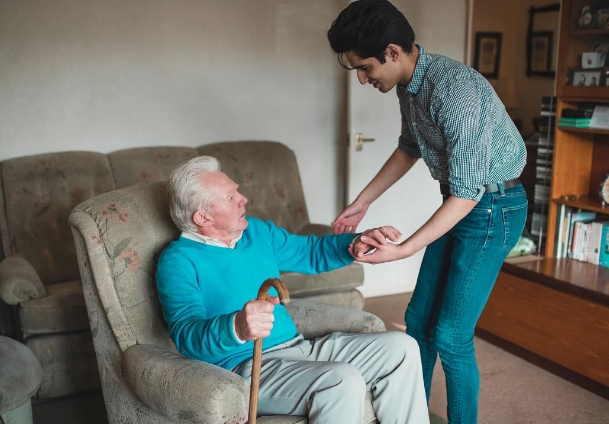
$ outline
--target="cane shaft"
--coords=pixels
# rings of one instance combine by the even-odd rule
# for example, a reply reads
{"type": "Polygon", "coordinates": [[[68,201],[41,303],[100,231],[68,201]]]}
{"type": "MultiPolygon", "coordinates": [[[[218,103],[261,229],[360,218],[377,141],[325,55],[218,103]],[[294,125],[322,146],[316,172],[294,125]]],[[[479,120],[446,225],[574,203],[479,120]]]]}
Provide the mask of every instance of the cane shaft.
{"type": "MultiPolygon", "coordinates": [[[[254,352],[252,366],[249,409],[248,424],[256,424],[257,409],[259,390],[261,368],[262,348],[262,338],[257,338],[254,343],[254,352]]],[[[279,295],[280,302],[283,304],[289,303],[289,294],[285,285],[281,280],[274,278],[268,278],[261,286],[259,290],[257,300],[267,300],[268,291],[272,286],[276,289],[279,295]]]]}

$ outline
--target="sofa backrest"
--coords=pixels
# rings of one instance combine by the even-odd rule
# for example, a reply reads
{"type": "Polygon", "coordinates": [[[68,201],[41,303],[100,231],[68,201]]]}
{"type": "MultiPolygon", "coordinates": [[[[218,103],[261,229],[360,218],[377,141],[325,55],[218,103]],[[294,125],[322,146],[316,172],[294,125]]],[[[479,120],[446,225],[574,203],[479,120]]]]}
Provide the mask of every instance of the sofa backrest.
{"type": "Polygon", "coordinates": [[[240,185],[239,191],[248,198],[247,214],[266,220],[270,220],[296,234],[309,220],[296,158],[293,151],[281,143],[264,141],[241,141],[239,142],[224,142],[205,145],[198,148],[199,154],[213,156],[219,159],[223,172],[240,185]]]}
{"type": "Polygon", "coordinates": [[[122,350],[139,343],[174,349],[165,324],[158,299],[155,281],[156,265],[160,254],[170,241],[177,238],[179,234],[170,217],[166,194],[167,186],[166,181],[129,187],[100,195],[77,206],[69,217],[78,249],[79,262],[83,268],[83,284],[85,288],[85,299],[91,295],[98,296],[103,306],[103,311],[122,350]],[[92,284],[97,290],[86,290],[92,284]]]}
{"type": "Polygon", "coordinates": [[[63,152],[23,157],[8,160],[1,162],[2,196],[5,205],[0,211],[1,235],[5,256],[20,256],[28,260],[38,273],[43,283],[46,284],[79,279],[79,273],[73,239],[67,221],[69,214],[74,207],[83,201],[97,195],[114,189],[114,181],[106,154],[91,152],[63,152]]]}
{"type": "Polygon", "coordinates": [[[112,169],[115,181],[116,189],[122,188],[137,184],[168,180],[170,174],[173,169],[190,159],[199,155],[195,148],[179,146],[160,146],[158,147],[147,147],[128,149],[118,151],[108,154],[108,158],[112,169]]]}

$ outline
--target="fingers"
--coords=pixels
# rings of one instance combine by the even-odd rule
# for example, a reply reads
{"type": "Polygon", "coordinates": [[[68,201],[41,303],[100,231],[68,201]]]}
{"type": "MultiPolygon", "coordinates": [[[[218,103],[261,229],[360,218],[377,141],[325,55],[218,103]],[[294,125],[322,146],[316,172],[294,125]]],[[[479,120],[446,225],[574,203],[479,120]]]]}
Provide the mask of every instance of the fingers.
{"type": "Polygon", "coordinates": [[[382,233],[381,233],[380,229],[375,229],[373,230],[368,230],[367,232],[363,233],[368,237],[375,239],[378,243],[382,244],[386,244],[386,236],[382,233]]]}
{"type": "Polygon", "coordinates": [[[378,229],[380,233],[382,233],[384,237],[385,237],[394,242],[395,242],[402,236],[401,232],[400,232],[392,226],[383,226],[378,229]]]}
{"type": "Polygon", "coordinates": [[[280,301],[279,297],[275,296],[268,295],[267,298],[267,302],[268,302],[274,305],[278,304],[280,301]]]}
{"type": "Polygon", "coordinates": [[[383,243],[380,243],[375,239],[371,237],[363,236],[362,234],[361,241],[364,243],[375,248],[379,249],[384,245],[387,243],[383,240],[383,243]]]}

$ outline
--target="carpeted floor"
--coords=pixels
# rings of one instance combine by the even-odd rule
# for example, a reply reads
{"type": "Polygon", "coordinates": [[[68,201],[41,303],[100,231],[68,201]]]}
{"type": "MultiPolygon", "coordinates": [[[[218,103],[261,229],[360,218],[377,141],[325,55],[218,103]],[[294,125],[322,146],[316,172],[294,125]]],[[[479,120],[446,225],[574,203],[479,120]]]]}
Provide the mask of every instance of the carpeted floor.
{"type": "MultiPolygon", "coordinates": [[[[481,387],[479,399],[479,424],[609,424],[609,401],[602,398],[554,375],[484,341],[476,338],[475,345],[481,379],[481,387]]],[[[385,322],[387,330],[404,331],[404,313],[411,294],[389,296],[367,299],[364,309],[378,316],[385,322]]],[[[446,387],[441,365],[438,361],[434,372],[430,405],[430,410],[446,419],[446,387]]]]}

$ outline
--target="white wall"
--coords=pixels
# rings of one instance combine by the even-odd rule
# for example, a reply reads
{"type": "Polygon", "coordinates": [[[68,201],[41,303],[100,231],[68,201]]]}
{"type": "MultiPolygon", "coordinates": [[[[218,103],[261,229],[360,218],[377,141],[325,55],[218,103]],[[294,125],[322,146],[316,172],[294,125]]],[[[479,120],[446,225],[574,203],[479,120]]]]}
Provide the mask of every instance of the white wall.
{"type": "Polygon", "coordinates": [[[259,139],[281,141],[294,150],[297,157],[312,221],[328,223],[336,216],[342,197],[343,182],[340,175],[338,143],[344,132],[346,79],[328,45],[326,32],[332,21],[348,2],[340,0],[153,0],[1,0],[0,5],[0,160],[25,155],[68,150],[93,150],[105,153],[124,148],[157,145],[180,145],[197,146],[217,141],[259,139]]]}

